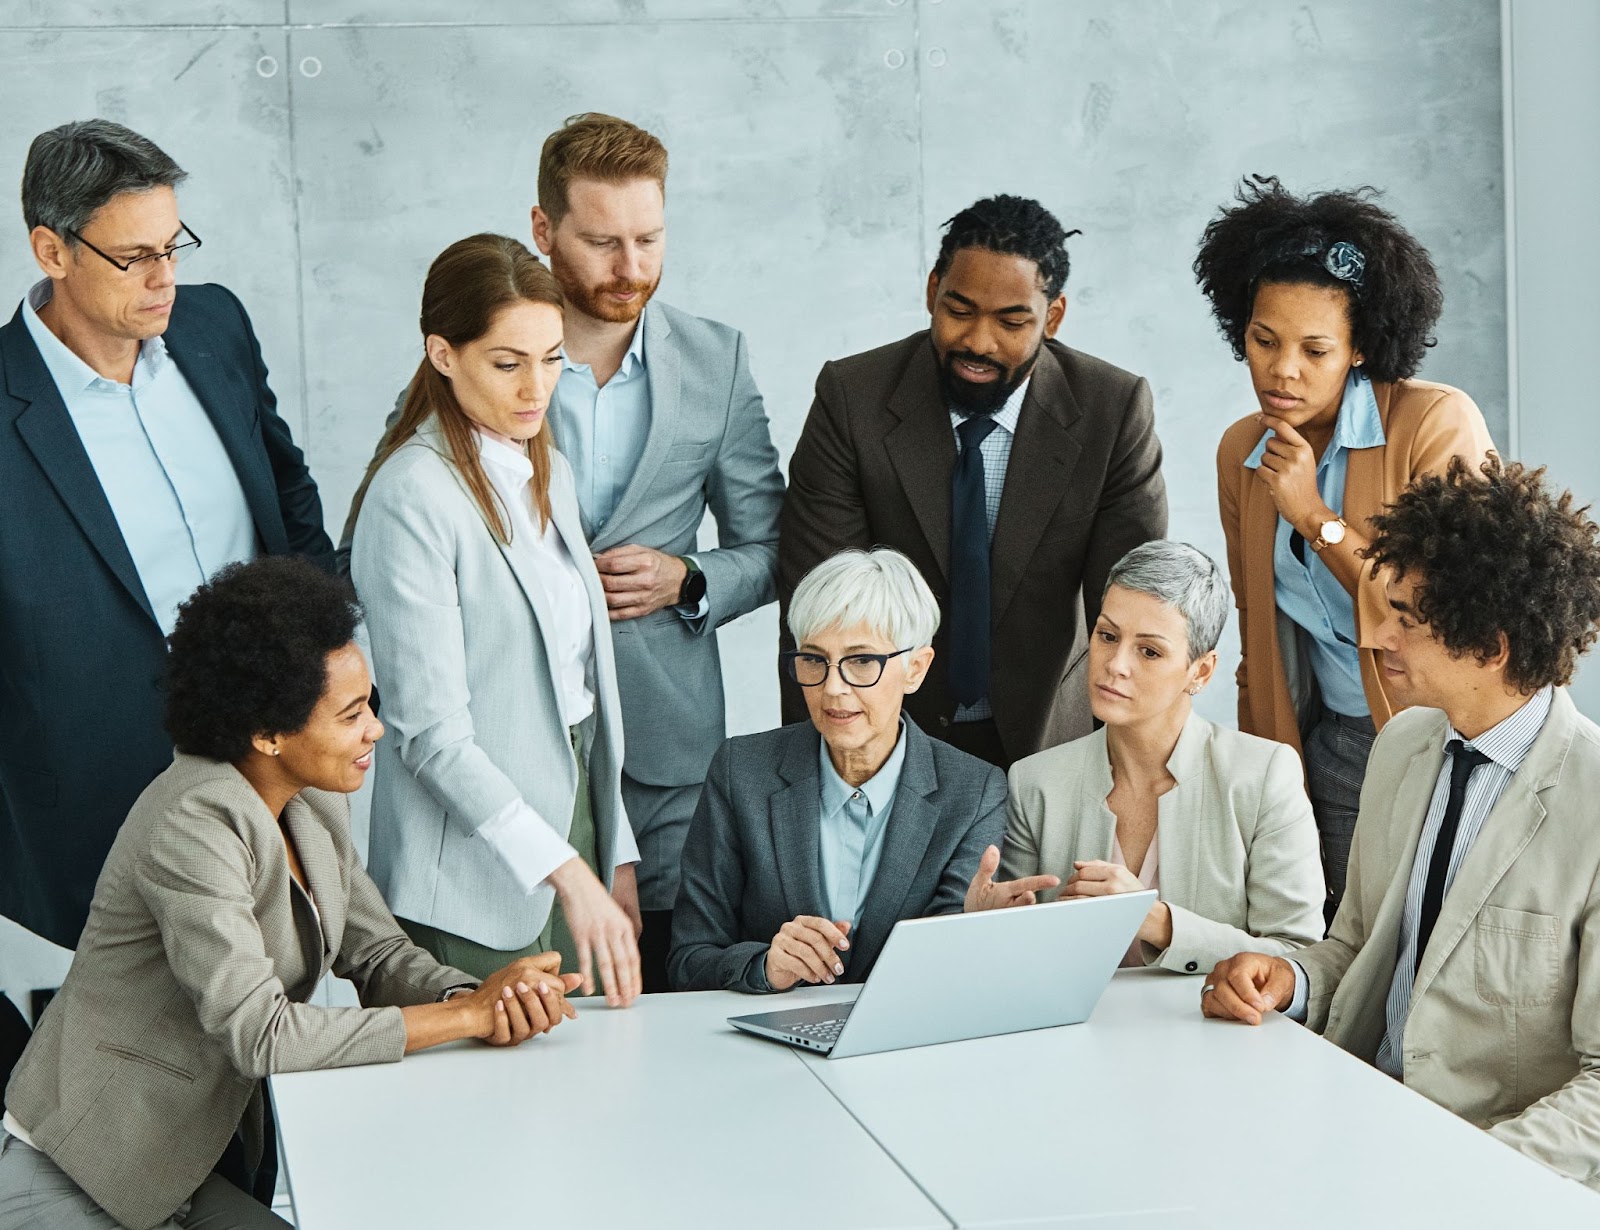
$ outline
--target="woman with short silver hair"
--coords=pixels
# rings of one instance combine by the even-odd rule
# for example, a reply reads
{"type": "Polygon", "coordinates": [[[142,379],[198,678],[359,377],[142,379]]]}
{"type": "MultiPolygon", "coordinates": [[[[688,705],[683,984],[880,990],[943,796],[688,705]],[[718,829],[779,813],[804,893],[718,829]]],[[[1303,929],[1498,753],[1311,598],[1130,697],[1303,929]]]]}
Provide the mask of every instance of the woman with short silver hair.
{"type": "Polygon", "coordinates": [[[1005,852],[987,851],[966,897],[969,910],[1153,889],[1160,892],[1122,963],[1199,974],[1242,949],[1286,954],[1323,937],[1324,884],[1317,833],[1298,758],[1286,745],[1216,726],[1193,711],[1193,700],[1214,675],[1229,599],[1229,587],[1213,560],[1190,545],[1161,540],[1135,547],[1112,569],[1089,647],[1089,679],[1093,714],[1104,726],[1085,738],[1025,758],[1012,767],[1005,852]],[[993,881],[996,869],[1010,881],[993,881]]]}
{"type": "Polygon", "coordinates": [[[926,583],[906,557],[889,548],[844,551],[819,564],[795,589],[787,619],[797,648],[782,655],[784,670],[803,690],[811,721],[725,741],[714,758],[685,844],[668,971],[674,990],[784,991],[802,983],[860,982],[866,978],[893,926],[902,919],[959,911],[982,852],[1000,839],[1005,823],[1005,781],[999,769],[928,736],[901,712],[905,696],[919,688],[932,661],[940,611],[926,583]]]}

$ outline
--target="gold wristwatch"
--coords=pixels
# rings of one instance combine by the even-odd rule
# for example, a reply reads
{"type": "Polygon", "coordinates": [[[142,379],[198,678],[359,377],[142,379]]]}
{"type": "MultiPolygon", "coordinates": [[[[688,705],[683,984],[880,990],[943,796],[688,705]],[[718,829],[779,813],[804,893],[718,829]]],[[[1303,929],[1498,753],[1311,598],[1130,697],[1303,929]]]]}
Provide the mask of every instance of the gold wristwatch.
{"type": "Polygon", "coordinates": [[[1337,544],[1343,541],[1348,527],[1342,517],[1336,517],[1321,523],[1317,537],[1311,544],[1313,551],[1319,554],[1328,546],[1337,544]]]}

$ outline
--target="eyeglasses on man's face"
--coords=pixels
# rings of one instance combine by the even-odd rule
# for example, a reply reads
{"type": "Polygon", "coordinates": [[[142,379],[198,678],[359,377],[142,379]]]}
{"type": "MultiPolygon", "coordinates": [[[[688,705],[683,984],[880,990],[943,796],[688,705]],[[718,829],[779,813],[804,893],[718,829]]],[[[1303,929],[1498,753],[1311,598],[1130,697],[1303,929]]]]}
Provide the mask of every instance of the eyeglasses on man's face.
{"type": "Polygon", "coordinates": [[[871,687],[879,683],[888,660],[912,651],[910,647],[886,654],[852,654],[841,657],[836,664],[823,655],[800,651],[785,651],[779,655],[789,677],[802,687],[814,687],[825,683],[830,669],[837,668],[844,683],[852,687],[871,687]]]}
{"type": "Polygon", "coordinates": [[[159,261],[166,260],[176,263],[177,253],[200,248],[202,240],[180,220],[180,233],[188,238],[178,242],[163,250],[148,253],[125,261],[119,260],[100,249],[75,230],[67,231],[70,236],[122,272],[149,272],[159,261]]]}

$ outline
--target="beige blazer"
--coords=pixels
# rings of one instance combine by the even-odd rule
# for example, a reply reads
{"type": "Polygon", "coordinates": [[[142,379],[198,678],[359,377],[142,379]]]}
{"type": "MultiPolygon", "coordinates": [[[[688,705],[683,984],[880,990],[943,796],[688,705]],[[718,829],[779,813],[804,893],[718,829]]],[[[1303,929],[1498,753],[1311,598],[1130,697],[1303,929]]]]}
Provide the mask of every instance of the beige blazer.
{"type": "MultiPolygon", "coordinates": [[[[1577,712],[1566,692],[1558,690],[1546,725],[1486,821],[1446,896],[1418,974],[1403,1040],[1404,1083],[1557,1171],[1600,1190],[1600,834],[1595,801],[1600,798],[1600,728],[1577,712]]],[[[1397,715],[1376,741],[1367,769],[1344,899],[1326,940],[1295,955],[1310,981],[1307,1023],[1341,1047],[1372,1063],[1384,1036],[1386,1000],[1396,963],[1403,904],[1421,830],[1442,763],[1446,718],[1438,710],[1416,709],[1397,715]]]]}
{"type": "MultiPolygon", "coordinates": [[[[1177,784],[1159,800],[1160,896],[1172,913],[1172,942],[1164,952],[1141,944],[1146,964],[1186,973],[1209,972],[1216,962],[1243,949],[1286,954],[1322,938],[1325,889],[1316,828],[1297,755],[1284,745],[1219,727],[1192,713],[1167,764],[1177,784]]],[[[1015,763],[1009,777],[1009,817],[999,874],[1006,879],[1045,873],[1070,877],[1074,861],[1111,858],[1116,821],[1106,802],[1114,784],[1103,730],[1015,763]]]]}
{"type": "Polygon", "coordinates": [[[329,969],[354,982],[364,1004],[407,1005],[435,1001],[447,988],[476,981],[410,945],[361,866],[349,834],[346,796],[306,790],[284,812],[318,912],[301,903],[297,928],[289,867],[277,820],[232,765],[181,754],[139,797],[108,854],[70,971],[14,1072],[4,1102],[36,1144],[123,1227],[145,1230],[166,1220],[201,1185],[243,1118],[249,1148],[259,1156],[261,1136],[260,1078],[274,1073],[399,1060],[406,1034],[398,1006],[329,1008],[304,1003],[329,969]]]}
{"type": "MultiPolygon", "coordinates": [[[[1300,748],[1301,721],[1311,694],[1312,675],[1292,622],[1277,615],[1273,553],[1279,517],[1269,491],[1244,464],[1264,433],[1253,413],[1233,424],[1224,435],[1217,454],[1219,507],[1226,540],[1229,573],[1239,615],[1241,658],[1237,673],[1239,729],[1300,748]]],[[[1369,518],[1383,510],[1420,474],[1442,473],[1457,453],[1480,462],[1494,449],[1481,413],[1468,395],[1449,386],[1416,380],[1374,384],[1373,388],[1387,443],[1378,447],[1350,451],[1343,506],[1346,523],[1370,536],[1369,518]]],[[[1383,688],[1378,651],[1372,638],[1387,610],[1382,579],[1369,566],[1357,584],[1355,611],[1364,690],[1374,723],[1381,729],[1394,710],[1383,688]]]]}

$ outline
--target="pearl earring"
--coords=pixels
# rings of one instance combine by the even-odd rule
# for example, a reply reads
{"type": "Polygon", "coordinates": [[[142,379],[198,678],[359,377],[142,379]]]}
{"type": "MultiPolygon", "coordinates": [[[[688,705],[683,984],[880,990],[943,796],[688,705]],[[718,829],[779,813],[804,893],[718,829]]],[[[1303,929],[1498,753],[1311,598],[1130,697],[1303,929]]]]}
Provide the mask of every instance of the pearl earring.
{"type": "Polygon", "coordinates": [[[280,753],[280,749],[274,747],[271,751],[271,755],[277,757],[280,753]]]}

